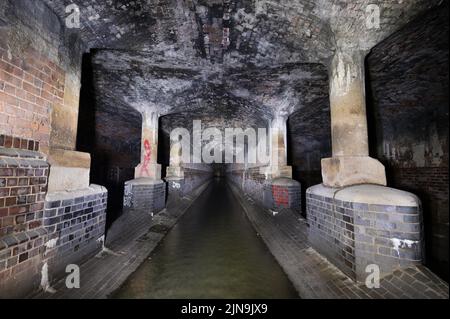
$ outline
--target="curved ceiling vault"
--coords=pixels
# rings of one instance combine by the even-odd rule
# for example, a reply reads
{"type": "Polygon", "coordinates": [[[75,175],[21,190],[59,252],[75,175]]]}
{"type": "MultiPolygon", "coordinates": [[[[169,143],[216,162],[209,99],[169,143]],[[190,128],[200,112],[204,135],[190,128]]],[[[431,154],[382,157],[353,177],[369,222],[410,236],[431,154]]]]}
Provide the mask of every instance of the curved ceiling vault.
{"type": "Polygon", "coordinates": [[[328,93],[327,70],[325,66],[337,47],[351,47],[368,50],[423,11],[438,4],[440,0],[282,0],[277,1],[259,0],[43,0],[63,20],[66,16],[66,5],[77,4],[81,13],[81,28],[70,31],[78,33],[88,49],[99,49],[93,57],[95,83],[98,105],[105,111],[126,114],[130,107],[137,110],[152,109],[162,115],[179,114],[175,119],[179,125],[184,115],[204,117],[219,116],[229,123],[231,119],[249,123],[271,118],[276,115],[288,116],[306,107],[312,106],[324,100],[328,93]],[[381,13],[380,29],[370,29],[364,28],[366,21],[366,7],[371,4],[379,5],[381,13]]]}

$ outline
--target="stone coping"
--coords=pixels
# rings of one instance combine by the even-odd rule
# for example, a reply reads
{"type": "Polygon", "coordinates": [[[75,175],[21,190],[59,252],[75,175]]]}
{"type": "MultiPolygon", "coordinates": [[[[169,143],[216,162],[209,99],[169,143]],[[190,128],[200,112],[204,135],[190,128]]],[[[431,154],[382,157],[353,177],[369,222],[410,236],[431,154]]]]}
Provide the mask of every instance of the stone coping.
{"type": "Polygon", "coordinates": [[[58,192],[48,193],[45,200],[48,202],[52,202],[54,201],[70,199],[80,197],[84,197],[84,196],[107,192],[106,188],[102,186],[94,184],[92,184],[87,188],[78,190],[70,191],[64,191],[58,192]]]}
{"type": "Polygon", "coordinates": [[[270,165],[268,164],[248,164],[246,168],[243,164],[235,164],[234,167],[229,168],[227,171],[228,172],[240,171],[244,171],[258,169],[264,169],[270,167],[270,165]]]}
{"type": "Polygon", "coordinates": [[[411,193],[383,186],[368,184],[351,186],[343,188],[331,188],[325,186],[322,184],[310,187],[307,191],[307,194],[311,194],[331,198],[346,202],[361,203],[365,204],[393,206],[412,207],[417,207],[420,203],[419,197],[411,193]]]}
{"type": "Polygon", "coordinates": [[[155,180],[148,178],[139,178],[131,180],[130,180],[124,183],[127,185],[158,185],[164,183],[164,181],[162,180],[155,180]]]}
{"type": "Polygon", "coordinates": [[[180,167],[184,169],[195,170],[200,171],[211,172],[213,171],[209,165],[207,164],[197,164],[185,163],[181,163],[180,167]]]}
{"type": "Polygon", "coordinates": [[[41,153],[36,151],[25,150],[21,149],[8,148],[0,147],[0,156],[15,158],[24,159],[32,159],[45,160],[45,156],[41,153]]]}
{"type": "Polygon", "coordinates": [[[38,228],[31,230],[27,231],[13,234],[9,234],[4,236],[0,238],[0,251],[4,249],[13,247],[18,245],[48,234],[47,230],[45,228],[41,227],[42,228],[38,228]]]}
{"type": "Polygon", "coordinates": [[[165,177],[164,180],[167,181],[181,181],[185,180],[185,177],[180,177],[172,176],[168,176],[170,177],[165,177]]]}
{"type": "Polygon", "coordinates": [[[290,178],[284,177],[280,177],[282,178],[276,178],[272,180],[268,180],[267,183],[271,184],[269,185],[282,186],[299,186],[300,184],[299,182],[290,178]]]}

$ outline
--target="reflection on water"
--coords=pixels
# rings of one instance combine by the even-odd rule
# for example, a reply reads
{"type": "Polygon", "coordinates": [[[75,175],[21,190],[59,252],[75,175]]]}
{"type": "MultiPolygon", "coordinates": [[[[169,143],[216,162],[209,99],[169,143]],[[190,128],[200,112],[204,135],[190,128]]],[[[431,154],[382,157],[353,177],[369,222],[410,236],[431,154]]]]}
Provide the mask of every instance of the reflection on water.
{"type": "Polygon", "coordinates": [[[144,264],[130,277],[124,285],[113,297],[118,298],[282,298],[298,298],[298,294],[282,270],[252,227],[224,181],[216,179],[169,233],[144,264]]]}

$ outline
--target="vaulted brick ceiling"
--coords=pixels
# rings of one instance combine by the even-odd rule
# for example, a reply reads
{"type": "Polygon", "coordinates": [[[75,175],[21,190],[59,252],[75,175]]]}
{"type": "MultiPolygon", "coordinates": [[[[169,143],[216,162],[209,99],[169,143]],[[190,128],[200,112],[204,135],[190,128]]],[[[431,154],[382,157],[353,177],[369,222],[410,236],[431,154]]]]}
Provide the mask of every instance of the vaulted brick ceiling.
{"type": "Polygon", "coordinates": [[[422,11],[437,4],[442,0],[284,0],[277,1],[259,0],[105,0],[44,0],[63,20],[67,16],[66,5],[77,4],[81,12],[81,37],[89,48],[111,48],[131,50],[159,52],[165,55],[183,56],[191,60],[195,58],[207,58],[214,62],[223,61],[232,64],[241,63],[267,64],[293,62],[319,62],[329,57],[333,50],[337,39],[353,40],[357,39],[365,46],[370,47],[374,45],[422,11]],[[366,9],[369,4],[378,4],[381,10],[381,28],[368,30],[365,26],[366,19],[366,9]]]}
{"type": "MultiPolygon", "coordinates": [[[[122,118],[127,119],[127,110],[131,107],[140,111],[146,108],[157,109],[162,115],[179,114],[194,116],[231,118],[248,123],[270,118],[276,115],[290,115],[304,107],[317,106],[321,108],[328,106],[314,101],[325,101],[328,89],[326,65],[337,46],[355,46],[365,49],[369,49],[424,10],[441,2],[437,0],[292,0],[270,1],[266,0],[79,0],[44,0],[63,20],[66,16],[65,7],[73,3],[81,9],[81,30],[72,30],[79,33],[87,48],[105,49],[95,55],[94,64],[97,100],[105,112],[122,113],[122,118]],[[378,4],[381,10],[381,28],[368,30],[365,26],[366,19],[365,10],[369,4],[378,4]]],[[[187,116],[178,116],[179,121],[187,116]]]]}

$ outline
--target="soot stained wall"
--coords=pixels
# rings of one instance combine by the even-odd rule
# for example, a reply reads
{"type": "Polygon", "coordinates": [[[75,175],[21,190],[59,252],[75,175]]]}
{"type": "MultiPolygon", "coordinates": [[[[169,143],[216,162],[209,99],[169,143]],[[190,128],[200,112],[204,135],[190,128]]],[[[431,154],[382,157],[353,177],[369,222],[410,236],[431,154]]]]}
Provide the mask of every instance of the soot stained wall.
{"type": "Polygon", "coordinates": [[[423,205],[426,242],[426,257],[429,267],[448,281],[449,232],[448,173],[448,115],[449,99],[448,92],[449,80],[448,45],[449,27],[448,2],[420,17],[373,49],[367,60],[369,80],[369,114],[372,126],[372,156],[379,158],[386,166],[389,186],[412,192],[419,196],[423,205]]]}
{"type": "Polygon", "coordinates": [[[83,129],[78,130],[77,143],[77,150],[90,153],[92,161],[91,168],[91,183],[105,186],[109,191],[107,223],[108,227],[121,213],[123,201],[124,183],[134,178],[134,169],[139,164],[140,158],[141,125],[141,115],[129,107],[128,113],[121,113],[109,106],[107,98],[96,98],[97,93],[95,85],[91,54],[85,54],[83,58],[82,71],[82,82],[80,98],[79,122],[83,129]]]}
{"type": "MultiPolygon", "coordinates": [[[[321,166],[321,159],[326,158],[331,156],[331,131],[329,98],[328,97],[317,100],[315,104],[305,108],[295,113],[289,118],[288,125],[288,165],[292,165],[293,171],[293,178],[301,183],[302,187],[302,198],[306,198],[306,190],[310,187],[322,183],[321,166]]],[[[306,201],[302,201],[302,210],[305,215],[306,212],[306,201]]]]}

